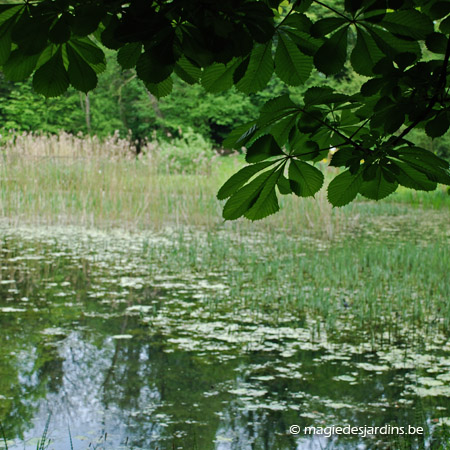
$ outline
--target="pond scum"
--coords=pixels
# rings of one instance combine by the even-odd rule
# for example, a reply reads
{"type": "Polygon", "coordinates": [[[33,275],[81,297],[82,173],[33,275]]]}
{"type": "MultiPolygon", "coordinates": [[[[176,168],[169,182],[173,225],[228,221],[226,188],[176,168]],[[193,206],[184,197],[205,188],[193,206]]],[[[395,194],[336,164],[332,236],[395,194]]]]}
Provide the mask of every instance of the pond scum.
{"type": "MultiPolygon", "coordinates": [[[[0,353],[0,418],[5,432],[0,448],[87,448],[90,438],[82,427],[69,439],[67,420],[75,429],[76,413],[68,418],[61,401],[54,398],[61,384],[83,405],[92,403],[105,408],[96,391],[113,389],[108,360],[125,374],[136,362],[136,356],[120,364],[120,352],[140,356],[149,345],[161,358],[162,364],[180,371],[179,363],[200,364],[195,376],[204,378],[204,384],[192,389],[191,403],[198,404],[200,418],[166,401],[151,399],[137,409],[123,406],[116,426],[105,435],[100,424],[89,432],[104,436],[90,448],[198,448],[202,449],[375,448],[449,448],[450,399],[450,267],[449,196],[442,190],[426,195],[402,191],[383,203],[360,201],[343,209],[331,209],[323,192],[314,200],[284,199],[281,213],[259,223],[224,223],[220,217],[221,204],[213,197],[219,186],[240,165],[239,158],[227,158],[201,175],[160,175],[155,157],[140,160],[113,157],[99,144],[95,156],[69,137],[61,137],[50,145],[43,137],[34,148],[28,141],[20,149],[33,148],[35,158],[19,157],[17,149],[10,148],[3,161],[0,193],[2,266],[0,284],[0,327],[7,338],[0,353]],[[307,441],[304,436],[287,436],[289,424],[309,424],[327,423],[421,423],[427,431],[423,440],[395,436],[307,441]],[[75,388],[60,380],[26,403],[30,411],[17,418],[19,390],[7,376],[30,373],[30,360],[43,371],[47,361],[61,361],[75,388]],[[121,428],[140,417],[160,427],[150,431],[139,422],[136,429],[149,438],[131,436],[133,427],[121,428]],[[214,417],[215,431],[208,434],[192,425],[209,414],[214,417]],[[50,409],[53,413],[53,444],[42,435],[50,409]],[[89,388],[93,367],[106,378],[89,388]],[[70,358],[83,364],[83,373],[69,364],[70,358]],[[76,159],[68,150],[70,144],[81,150],[76,159]],[[253,435],[244,428],[252,415],[253,435]],[[224,371],[220,376],[210,371],[218,364],[224,371]],[[238,416],[243,425],[231,426],[238,416]],[[264,439],[264,428],[270,429],[270,436],[264,439]]],[[[36,391],[35,381],[26,381],[27,390],[36,391]]],[[[80,419],[80,423],[96,422],[96,416],[80,419]]],[[[147,375],[158,386],[159,376],[147,375]]],[[[120,142],[112,145],[120,156],[120,142]]],[[[138,357],[141,370],[148,363],[138,357]]]]}

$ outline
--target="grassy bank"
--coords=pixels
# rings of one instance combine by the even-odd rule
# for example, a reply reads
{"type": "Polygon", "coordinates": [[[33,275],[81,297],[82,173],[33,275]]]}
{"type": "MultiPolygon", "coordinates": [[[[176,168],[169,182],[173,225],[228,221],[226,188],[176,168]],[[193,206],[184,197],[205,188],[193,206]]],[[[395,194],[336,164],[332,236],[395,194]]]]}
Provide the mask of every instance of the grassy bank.
{"type": "MultiPolygon", "coordinates": [[[[170,173],[172,167],[180,165],[166,148],[162,149],[156,142],[144,148],[145,155],[136,158],[129,141],[114,137],[102,142],[95,138],[81,138],[63,134],[51,138],[23,135],[3,146],[0,176],[0,216],[16,223],[73,224],[103,228],[122,227],[133,229],[161,229],[167,226],[177,227],[188,226],[212,228],[224,226],[221,211],[223,204],[216,199],[215,195],[221,184],[242,165],[242,157],[209,158],[203,153],[198,153],[196,174],[170,173]]],[[[333,238],[367,217],[404,214],[410,206],[441,209],[450,206],[450,196],[442,189],[433,193],[419,193],[403,190],[381,203],[362,201],[343,208],[333,209],[326,199],[326,192],[323,188],[315,199],[301,199],[291,196],[281,197],[281,212],[255,224],[242,220],[226,226],[249,230],[285,230],[291,233],[313,232],[326,238],[333,238]]]]}

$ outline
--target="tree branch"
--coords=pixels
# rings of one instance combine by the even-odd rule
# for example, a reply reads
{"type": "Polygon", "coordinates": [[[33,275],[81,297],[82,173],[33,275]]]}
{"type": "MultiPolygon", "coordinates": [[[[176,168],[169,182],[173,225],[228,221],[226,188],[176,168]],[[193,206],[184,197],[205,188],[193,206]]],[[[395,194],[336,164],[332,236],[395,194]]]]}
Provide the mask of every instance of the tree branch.
{"type": "Polygon", "coordinates": [[[344,139],[344,141],[348,143],[363,153],[367,155],[371,155],[371,151],[362,147],[350,137],[347,136],[329,124],[322,120],[317,118],[311,113],[300,107],[300,110],[304,113],[308,115],[318,122],[332,131],[342,138],[344,139]]]}
{"type": "Polygon", "coordinates": [[[393,145],[397,144],[400,140],[412,130],[421,122],[424,120],[433,109],[439,98],[439,95],[442,89],[445,88],[447,75],[447,67],[449,62],[450,54],[450,39],[448,39],[447,44],[446,51],[443,62],[442,70],[436,91],[423,113],[404,130],[400,134],[394,141],[393,145]]]}

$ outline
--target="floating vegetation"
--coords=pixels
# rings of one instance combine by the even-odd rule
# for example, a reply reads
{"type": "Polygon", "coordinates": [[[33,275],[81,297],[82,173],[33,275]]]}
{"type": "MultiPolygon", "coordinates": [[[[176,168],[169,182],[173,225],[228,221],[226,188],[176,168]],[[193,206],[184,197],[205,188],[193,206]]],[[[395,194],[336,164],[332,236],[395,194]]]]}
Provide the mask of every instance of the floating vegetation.
{"type": "MultiPolygon", "coordinates": [[[[371,425],[391,423],[393,416],[400,425],[414,423],[419,402],[432,431],[444,427],[450,414],[450,311],[447,269],[450,265],[449,238],[441,229],[422,224],[430,239],[412,238],[412,231],[402,238],[402,222],[397,216],[386,230],[374,222],[371,229],[358,229],[358,236],[349,236],[345,242],[258,232],[247,234],[222,230],[212,232],[166,230],[163,234],[89,230],[71,227],[1,229],[0,326],[3,332],[0,353],[0,414],[9,448],[33,448],[44,428],[49,410],[54,412],[48,435],[56,450],[68,448],[67,423],[75,446],[108,435],[101,443],[102,449],[211,448],[289,448],[314,437],[288,435],[289,426],[371,425]],[[384,245],[378,244],[381,231],[384,245]]],[[[320,442],[338,449],[390,447],[389,438],[376,436],[363,439],[356,436],[320,442]]]]}

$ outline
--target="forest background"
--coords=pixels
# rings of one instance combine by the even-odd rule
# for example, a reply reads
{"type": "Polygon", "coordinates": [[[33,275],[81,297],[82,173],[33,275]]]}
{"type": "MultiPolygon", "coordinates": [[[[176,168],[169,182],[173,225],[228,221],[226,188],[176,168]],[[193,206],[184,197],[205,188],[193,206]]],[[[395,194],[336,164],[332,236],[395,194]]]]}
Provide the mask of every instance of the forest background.
{"type": "MultiPolygon", "coordinates": [[[[115,134],[130,140],[130,144],[139,152],[144,143],[152,141],[173,141],[173,138],[184,139],[187,135],[190,142],[202,141],[204,150],[205,142],[212,151],[222,149],[222,141],[233,128],[256,118],[260,107],[271,98],[288,93],[294,101],[301,99],[305,91],[311,86],[327,84],[346,93],[357,92],[366,78],[357,74],[348,66],[340,74],[326,78],[316,70],[305,85],[295,87],[287,86],[274,76],[264,91],[253,94],[245,94],[234,88],[217,94],[209,93],[199,84],[190,85],[179,79],[175,78],[173,92],[159,100],[148,91],[142,81],[137,78],[134,70],[123,70],[117,62],[115,51],[104,49],[107,57],[107,68],[99,77],[98,87],[87,95],[72,88],[62,96],[55,98],[46,98],[33,91],[31,80],[23,82],[10,82],[0,73],[0,142],[4,142],[21,133],[54,134],[64,131],[72,134],[95,135],[102,139],[115,134]]],[[[412,132],[412,141],[446,159],[450,159],[450,132],[439,138],[430,139],[421,128],[412,132]]]]}

